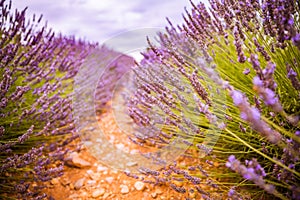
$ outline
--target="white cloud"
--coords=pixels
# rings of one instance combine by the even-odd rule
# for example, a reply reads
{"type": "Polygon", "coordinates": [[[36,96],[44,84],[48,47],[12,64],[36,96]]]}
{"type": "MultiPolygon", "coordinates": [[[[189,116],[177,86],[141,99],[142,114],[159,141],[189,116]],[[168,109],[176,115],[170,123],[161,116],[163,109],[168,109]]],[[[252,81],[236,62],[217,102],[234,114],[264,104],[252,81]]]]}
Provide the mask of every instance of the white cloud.
{"type": "Polygon", "coordinates": [[[184,10],[184,6],[190,7],[188,0],[174,0],[170,1],[164,0],[61,0],[57,1],[49,0],[22,0],[18,1],[14,1],[13,6],[20,8],[29,7],[28,11],[28,15],[37,14],[43,14],[44,20],[48,20],[48,26],[57,32],[61,32],[67,35],[76,35],[76,37],[84,38],[91,41],[102,42],[114,35],[123,31],[146,27],[163,27],[167,25],[165,17],[169,17],[175,24],[182,23],[181,14],[184,10]]]}

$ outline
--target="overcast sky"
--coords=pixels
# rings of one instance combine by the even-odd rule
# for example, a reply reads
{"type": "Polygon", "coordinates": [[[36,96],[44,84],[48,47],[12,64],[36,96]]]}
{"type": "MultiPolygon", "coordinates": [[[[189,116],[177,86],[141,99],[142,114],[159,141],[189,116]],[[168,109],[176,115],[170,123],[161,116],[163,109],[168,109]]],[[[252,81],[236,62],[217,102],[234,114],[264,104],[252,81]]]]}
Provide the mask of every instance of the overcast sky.
{"type": "MultiPolygon", "coordinates": [[[[56,32],[60,32],[66,35],[72,35],[102,44],[119,34],[136,29],[147,28],[161,28],[167,25],[165,18],[169,17],[174,24],[180,24],[183,22],[181,14],[183,13],[184,7],[191,8],[190,4],[188,0],[54,0],[17,0],[13,2],[13,6],[21,9],[28,6],[27,14],[31,17],[33,13],[39,14],[43,14],[44,21],[48,21],[48,27],[50,27],[56,32]]],[[[146,31],[140,31],[139,33],[144,41],[148,31],[152,32],[151,29],[144,30],[146,31]]],[[[200,0],[194,0],[195,4],[200,0]]],[[[131,37],[137,39],[137,35],[131,37]]],[[[123,36],[120,40],[124,40],[123,36]]]]}

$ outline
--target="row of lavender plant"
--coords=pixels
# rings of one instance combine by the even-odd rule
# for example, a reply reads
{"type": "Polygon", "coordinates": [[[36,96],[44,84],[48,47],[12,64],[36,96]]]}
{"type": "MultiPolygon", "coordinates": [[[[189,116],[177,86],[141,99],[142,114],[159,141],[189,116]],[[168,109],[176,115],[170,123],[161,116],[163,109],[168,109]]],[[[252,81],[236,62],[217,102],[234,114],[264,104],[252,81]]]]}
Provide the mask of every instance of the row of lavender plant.
{"type": "Polygon", "coordinates": [[[84,59],[97,45],[78,40],[73,37],[67,37],[60,35],[55,35],[53,31],[40,23],[41,19],[34,16],[29,21],[25,17],[26,9],[11,11],[11,1],[0,0],[0,7],[0,81],[0,155],[0,199],[19,198],[30,198],[43,199],[47,194],[41,194],[39,190],[44,182],[61,175],[63,170],[63,158],[68,150],[64,146],[77,137],[71,113],[72,109],[71,101],[72,81],[84,59]],[[37,182],[34,187],[29,184],[33,182],[37,182]]]}
{"type": "Polygon", "coordinates": [[[167,184],[176,191],[184,193],[197,191],[205,199],[219,199],[229,197],[233,199],[268,199],[274,197],[281,199],[300,199],[299,147],[300,143],[299,113],[300,109],[300,25],[299,21],[300,7],[299,1],[271,0],[222,0],[210,0],[210,6],[206,7],[202,2],[197,5],[191,2],[193,8],[183,15],[185,23],[176,27],[168,20],[170,25],[166,29],[166,33],[158,33],[160,46],[153,46],[149,40],[149,50],[143,53],[144,58],[138,67],[134,69],[136,77],[136,96],[129,101],[129,114],[144,132],[130,139],[136,143],[144,146],[150,143],[159,148],[168,146],[174,140],[180,138],[188,149],[185,155],[186,161],[165,166],[160,172],[149,169],[141,169],[144,181],[156,184],[167,184]],[[206,191],[207,185],[214,189],[206,191]],[[151,179],[145,179],[149,174],[151,179]]]}

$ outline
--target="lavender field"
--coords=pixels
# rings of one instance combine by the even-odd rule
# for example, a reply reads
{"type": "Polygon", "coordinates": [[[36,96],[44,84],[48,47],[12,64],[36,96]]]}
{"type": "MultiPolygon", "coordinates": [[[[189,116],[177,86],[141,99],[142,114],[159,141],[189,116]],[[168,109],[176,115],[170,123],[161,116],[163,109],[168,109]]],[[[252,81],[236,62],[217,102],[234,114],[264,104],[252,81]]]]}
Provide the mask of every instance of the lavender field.
{"type": "Polygon", "coordinates": [[[128,55],[101,44],[57,33],[45,24],[40,16],[27,17],[26,10],[12,9],[10,0],[0,0],[0,89],[0,199],[133,199],[231,199],[300,199],[300,35],[300,3],[296,0],[210,0],[208,5],[194,1],[187,1],[182,24],[175,24],[167,17],[165,30],[157,32],[155,39],[145,36],[147,48],[139,53],[143,58],[138,62],[128,55]],[[69,182],[58,187],[58,183],[73,176],[80,179],[73,185],[69,182]],[[77,191],[76,195],[71,196],[73,189],[77,191]],[[80,156],[86,156],[87,161],[83,160],[80,156]],[[101,172],[111,168],[111,172],[101,172]],[[74,155],[79,163],[75,164],[74,155]]]}

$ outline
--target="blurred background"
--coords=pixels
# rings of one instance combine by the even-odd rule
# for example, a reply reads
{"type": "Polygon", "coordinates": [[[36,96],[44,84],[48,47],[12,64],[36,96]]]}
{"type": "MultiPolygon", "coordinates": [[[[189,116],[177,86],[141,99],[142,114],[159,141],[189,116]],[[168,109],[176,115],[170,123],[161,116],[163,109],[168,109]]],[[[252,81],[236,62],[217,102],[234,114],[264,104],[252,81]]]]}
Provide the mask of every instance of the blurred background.
{"type": "MultiPolygon", "coordinates": [[[[21,9],[22,8],[28,7],[27,15],[32,16],[33,12],[38,15],[43,14],[44,21],[48,21],[48,27],[52,27],[55,32],[60,32],[66,35],[74,35],[78,38],[99,42],[100,44],[120,33],[134,29],[155,27],[156,28],[163,28],[167,23],[164,17],[169,17],[174,24],[183,23],[182,15],[185,6],[189,9],[191,6],[188,0],[174,0],[170,1],[166,0],[61,0],[57,1],[49,0],[19,0],[17,1],[13,1],[13,7],[21,9]]],[[[196,4],[198,1],[194,1],[196,4]]]]}

